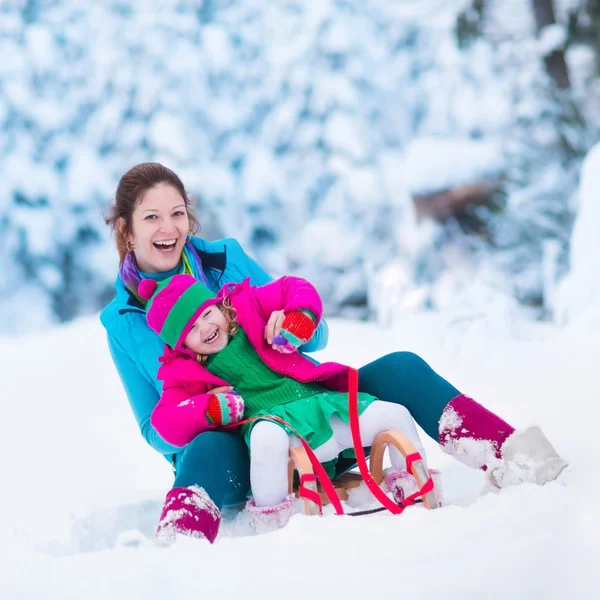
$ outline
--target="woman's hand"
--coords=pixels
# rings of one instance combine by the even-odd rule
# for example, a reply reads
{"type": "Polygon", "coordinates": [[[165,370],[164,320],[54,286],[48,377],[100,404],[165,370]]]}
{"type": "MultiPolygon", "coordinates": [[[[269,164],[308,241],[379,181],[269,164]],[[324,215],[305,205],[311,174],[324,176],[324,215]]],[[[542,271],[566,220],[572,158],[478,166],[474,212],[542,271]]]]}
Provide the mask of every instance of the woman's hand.
{"type": "Polygon", "coordinates": [[[279,335],[285,316],[283,310],[272,312],[264,331],[264,337],[265,341],[275,349],[279,351],[279,347],[272,342],[274,338],[279,335]]]}

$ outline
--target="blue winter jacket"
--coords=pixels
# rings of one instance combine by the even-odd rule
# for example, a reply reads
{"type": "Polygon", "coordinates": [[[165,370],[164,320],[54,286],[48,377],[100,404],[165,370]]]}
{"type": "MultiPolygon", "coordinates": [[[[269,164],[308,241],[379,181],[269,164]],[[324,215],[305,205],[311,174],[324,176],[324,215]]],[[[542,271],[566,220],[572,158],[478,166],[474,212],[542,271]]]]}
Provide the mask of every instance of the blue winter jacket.
{"type": "MultiPolygon", "coordinates": [[[[174,457],[182,448],[171,445],[161,438],[150,422],[152,412],[159,400],[163,383],[157,379],[158,361],[164,350],[164,344],[155,332],[148,327],[144,308],[127,289],[118,276],[116,283],[116,297],[103,309],[100,319],[107,332],[109,349],[144,439],[158,452],[172,462],[174,457]]],[[[215,292],[227,283],[240,282],[249,276],[252,285],[264,285],[273,279],[255,261],[246,254],[237,240],[230,238],[209,242],[199,238],[192,238],[192,242],[200,255],[211,289],[215,292]]],[[[310,352],[325,348],[328,340],[328,326],[322,319],[311,341],[301,347],[301,352],[310,352]]],[[[156,279],[163,279],[175,273],[176,269],[170,272],[150,276],[156,279]]]]}

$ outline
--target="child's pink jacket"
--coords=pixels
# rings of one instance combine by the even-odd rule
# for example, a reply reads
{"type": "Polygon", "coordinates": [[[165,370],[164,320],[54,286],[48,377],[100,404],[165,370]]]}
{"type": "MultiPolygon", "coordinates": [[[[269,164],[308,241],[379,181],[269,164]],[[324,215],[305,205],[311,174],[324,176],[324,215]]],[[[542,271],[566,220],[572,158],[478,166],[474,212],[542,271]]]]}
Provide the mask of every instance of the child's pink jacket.
{"type": "MultiPolygon", "coordinates": [[[[285,313],[301,309],[307,309],[317,316],[317,325],[322,315],[322,302],[315,288],[307,280],[287,276],[260,287],[251,286],[248,279],[238,284],[228,284],[216,294],[219,301],[227,294],[237,312],[237,317],[250,342],[267,365],[276,372],[302,382],[319,381],[327,388],[346,392],[348,388],[348,367],[331,362],[317,365],[298,353],[283,354],[273,349],[264,339],[264,329],[272,312],[283,309],[285,313]]],[[[209,424],[206,418],[207,404],[213,388],[230,384],[211,373],[197,362],[192,352],[175,351],[165,346],[165,352],[159,360],[163,363],[158,372],[158,379],[164,382],[162,395],[152,414],[151,421],[160,436],[173,445],[184,446],[200,433],[217,427],[209,424]]]]}

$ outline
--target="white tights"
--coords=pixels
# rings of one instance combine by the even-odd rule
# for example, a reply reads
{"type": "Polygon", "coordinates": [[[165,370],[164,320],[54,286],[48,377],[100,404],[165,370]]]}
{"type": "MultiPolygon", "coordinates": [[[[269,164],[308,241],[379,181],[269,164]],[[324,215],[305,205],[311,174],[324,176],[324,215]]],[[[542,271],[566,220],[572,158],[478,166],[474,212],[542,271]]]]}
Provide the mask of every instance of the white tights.
{"type": "MultiPolygon", "coordinates": [[[[277,505],[283,501],[288,492],[288,467],[290,446],[302,445],[296,436],[290,435],[280,426],[270,421],[263,420],[253,426],[250,436],[250,476],[253,498],[257,506],[261,507],[277,505]]],[[[414,422],[408,410],[401,405],[380,401],[373,401],[359,417],[362,446],[370,446],[378,433],[388,430],[396,430],[405,434],[425,459],[425,453],[414,422]]],[[[338,456],[342,450],[353,447],[350,425],[334,415],[329,419],[333,432],[332,437],[314,451],[320,462],[326,462],[338,456]]],[[[394,469],[405,469],[405,461],[400,451],[390,445],[390,459],[394,469]]]]}

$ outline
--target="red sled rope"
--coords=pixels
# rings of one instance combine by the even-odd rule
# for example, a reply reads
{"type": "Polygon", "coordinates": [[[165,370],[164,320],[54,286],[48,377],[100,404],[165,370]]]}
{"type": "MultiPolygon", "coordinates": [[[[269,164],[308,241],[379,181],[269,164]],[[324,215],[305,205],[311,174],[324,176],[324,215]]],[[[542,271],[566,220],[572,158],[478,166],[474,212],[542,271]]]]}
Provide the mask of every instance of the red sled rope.
{"type": "MultiPolygon", "coordinates": [[[[403,500],[401,504],[397,504],[387,496],[372,476],[369,470],[361,439],[358,408],[358,370],[348,367],[349,378],[348,399],[350,425],[354,449],[359,470],[363,480],[371,492],[384,508],[395,514],[401,514],[407,506],[414,504],[417,499],[432,491],[434,487],[431,475],[421,488],[403,500]]],[[[345,514],[340,500],[330,479],[320,462],[307,442],[296,430],[292,425],[280,417],[272,415],[262,415],[258,417],[253,417],[225,426],[224,429],[235,428],[259,420],[269,420],[283,425],[291,430],[300,441],[307,454],[313,469],[314,475],[305,474],[301,476],[299,496],[307,499],[318,505],[320,515],[322,513],[322,504],[319,494],[305,485],[309,483],[316,483],[316,477],[321,484],[324,492],[333,506],[337,515],[345,514]]],[[[412,466],[414,462],[423,460],[420,453],[416,452],[406,456],[406,471],[412,474],[412,466]]],[[[371,511],[365,511],[366,515],[371,511]]]]}

